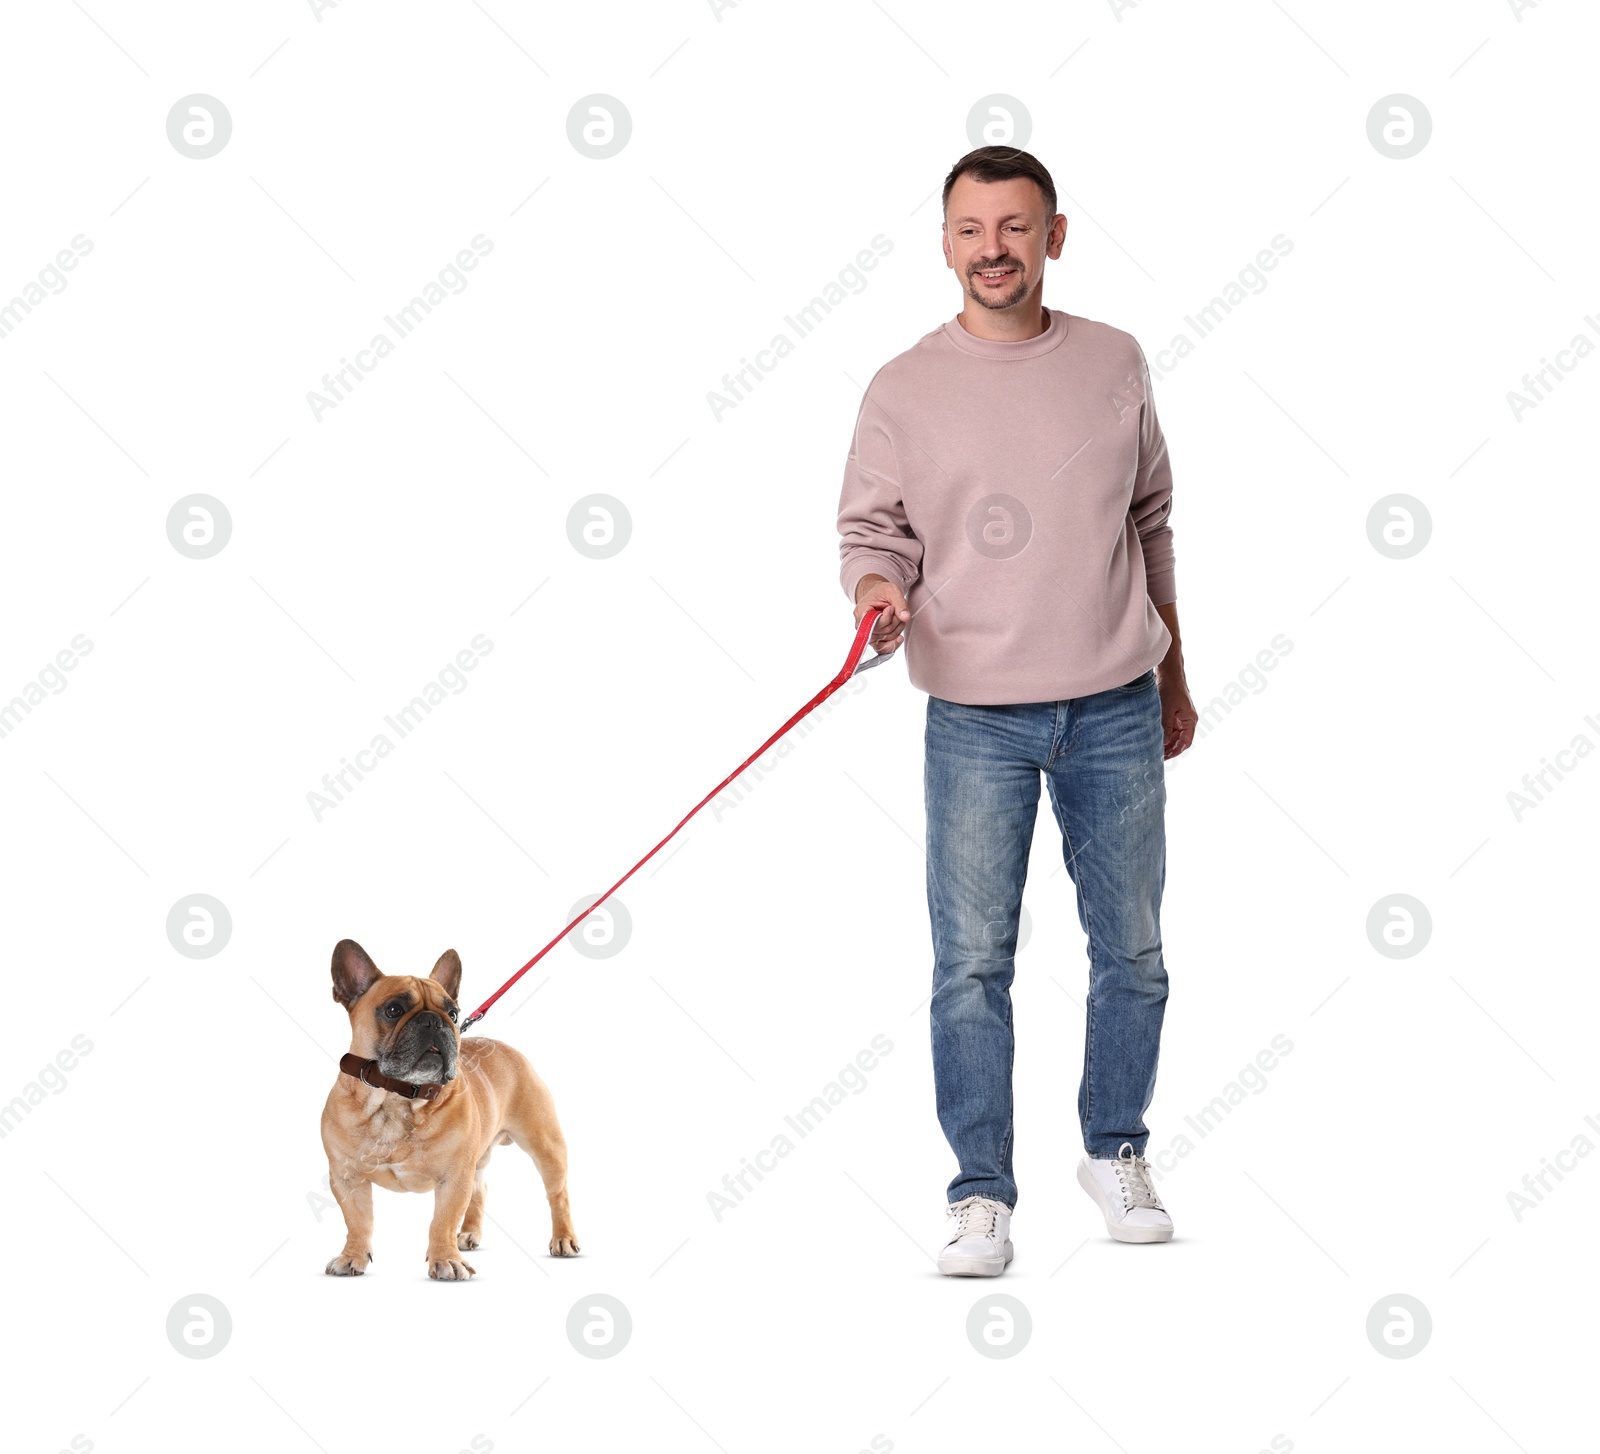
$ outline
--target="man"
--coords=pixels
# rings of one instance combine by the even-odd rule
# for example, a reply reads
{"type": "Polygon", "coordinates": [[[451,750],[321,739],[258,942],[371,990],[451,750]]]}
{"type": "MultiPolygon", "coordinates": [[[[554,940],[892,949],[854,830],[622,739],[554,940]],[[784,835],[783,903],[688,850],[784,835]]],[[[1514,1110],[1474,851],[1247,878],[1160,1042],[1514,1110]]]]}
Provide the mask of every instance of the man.
{"type": "Polygon", "coordinates": [[[1143,1115],[1153,1095],[1167,986],[1158,918],[1165,873],[1163,762],[1191,745],[1197,718],[1185,683],[1176,606],[1169,464],[1141,348],[1126,332],[1042,305],[1044,260],[1060,258],[1067,228],[1048,171],[1028,152],[985,146],[958,160],[944,182],[943,256],[965,290],[962,311],[876,372],[862,401],[840,495],[841,582],[857,617],[885,608],[872,637],[879,654],[906,644],[910,683],[928,694],[925,739],[927,894],[935,956],[930,1017],[938,1118],[957,1161],[939,1270],[952,1275],[999,1275],[1013,1255],[1012,985],[1020,906],[1044,773],[1087,941],[1090,970],[1079,1114],[1085,1153],[1077,1175],[1119,1242],[1168,1241],[1173,1224],[1150,1180],[1143,1115]]]}

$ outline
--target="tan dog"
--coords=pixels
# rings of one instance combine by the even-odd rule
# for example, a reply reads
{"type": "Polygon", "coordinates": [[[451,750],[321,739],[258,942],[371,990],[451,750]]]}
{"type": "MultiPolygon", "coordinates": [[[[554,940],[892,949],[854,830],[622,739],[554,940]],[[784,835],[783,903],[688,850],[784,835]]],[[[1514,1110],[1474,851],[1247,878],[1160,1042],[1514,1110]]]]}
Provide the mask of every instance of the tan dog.
{"type": "Polygon", "coordinates": [[[543,1181],[552,1213],[551,1255],[566,1257],[579,1253],[568,1204],[566,1147],[550,1093],[524,1056],[510,1045],[479,1037],[462,1044],[457,1027],[461,962],[453,948],[440,957],[429,977],[383,975],[357,942],[345,939],[335,946],[332,958],[333,998],[349,1010],[353,1044],[322,1112],[321,1135],[330,1162],[330,1185],[348,1226],[345,1247],[324,1269],[331,1276],[363,1275],[372,1257],[372,1185],[398,1191],[435,1191],[435,1206],[425,1254],[431,1279],[464,1281],[476,1271],[457,1254],[481,1246],[485,1198],[484,1170],[494,1146],[515,1143],[532,1157],[543,1181]]]}

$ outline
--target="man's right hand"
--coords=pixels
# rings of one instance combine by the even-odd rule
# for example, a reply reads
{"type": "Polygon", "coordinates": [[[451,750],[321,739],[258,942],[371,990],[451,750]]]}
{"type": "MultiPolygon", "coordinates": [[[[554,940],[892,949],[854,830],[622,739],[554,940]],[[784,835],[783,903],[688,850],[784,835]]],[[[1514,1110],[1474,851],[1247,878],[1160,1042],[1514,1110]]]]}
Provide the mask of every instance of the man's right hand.
{"type": "Polygon", "coordinates": [[[878,574],[868,574],[858,582],[854,620],[857,628],[865,616],[875,608],[883,608],[869,640],[879,655],[891,652],[903,643],[905,625],[910,621],[910,613],[904,596],[897,585],[878,574]]]}

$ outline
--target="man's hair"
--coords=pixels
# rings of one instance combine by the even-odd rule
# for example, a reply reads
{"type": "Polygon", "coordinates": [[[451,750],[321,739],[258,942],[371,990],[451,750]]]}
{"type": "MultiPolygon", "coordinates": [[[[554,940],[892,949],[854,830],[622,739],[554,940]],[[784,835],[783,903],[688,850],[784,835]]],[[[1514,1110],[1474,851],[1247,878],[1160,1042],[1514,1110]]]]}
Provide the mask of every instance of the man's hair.
{"type": "Polygon", "coordinates": [[[1005,146],[985,146],[969,152],[955,163],[945,180],[943,188],[943,209],[947,214],[949,197],[954,184],[960,176],[969,174],[981,182],[994,182],[1023,177],[1033,180],[1043,194],[1047,222],[1055,215],[1057,208],[1056,190],[1049,172],[1038,159],[1028,152],[1005,146]]]}

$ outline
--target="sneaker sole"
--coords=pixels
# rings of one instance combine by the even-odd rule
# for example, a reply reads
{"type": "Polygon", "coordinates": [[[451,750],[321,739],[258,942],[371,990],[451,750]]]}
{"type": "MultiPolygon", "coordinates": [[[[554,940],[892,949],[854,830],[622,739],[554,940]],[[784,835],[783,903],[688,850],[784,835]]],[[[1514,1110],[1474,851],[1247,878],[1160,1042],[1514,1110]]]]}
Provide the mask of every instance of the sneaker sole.
{"type": "Polygon", "coordinates": [[[938,1270],[941,1274],[953,1276],[999,1276],[1014,1256],[1012,1241],[1008,1240],[1004,1243],[1003,1256],[996,1258],[980,1258],[967,1256],[953,1257],[941,1255],[938,1260],[938,1270]]]}
{"type": "Polygon", "coordinates": [[[1080,1161],[1077,1170],[1077,1181],[1101,1210],[1110,1236],[1120,1242],[1136,1244],[1163,1243],[1171,1240],[1173,1229],[1169,1227],[1140,1227],[1130,1228],[1116,1221],[1111,1215],[1100,1187],[1093,1175],[1080,1161]]]}

